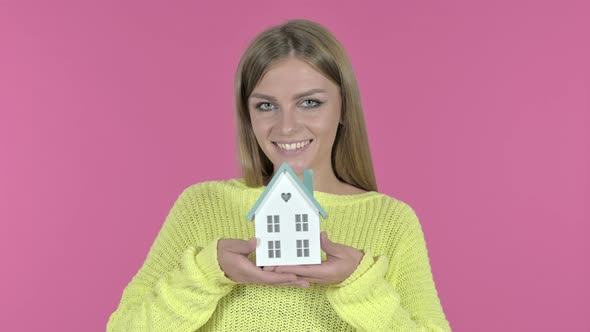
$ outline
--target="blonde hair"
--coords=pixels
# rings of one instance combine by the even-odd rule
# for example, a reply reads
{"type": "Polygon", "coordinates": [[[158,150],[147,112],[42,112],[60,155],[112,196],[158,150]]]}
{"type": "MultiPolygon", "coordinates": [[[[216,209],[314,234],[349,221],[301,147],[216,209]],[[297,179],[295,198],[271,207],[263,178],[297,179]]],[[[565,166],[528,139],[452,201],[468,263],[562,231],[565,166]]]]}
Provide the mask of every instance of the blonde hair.
{"type": "Polygon", "coordinates": [[[271,65],[290,56],[294,56],[306,62],[320,72],[340,88],[342,103],[341,123],[338,128],[332,149],[331,162],[333,171],[338,179],[356,187],[369,191],[377,191],[377,188],[359,92],[355,76],[349,60],[342,46],[333,34],[320,24],[306,20],[299,19],[288,21],[284,24],[272,27],[259,34],[250,44],[240,60],[235,79],[235,101],[237,120],[238,151],[244,180],[247,186],[254,187],[263,185],[263,177],[273,175],[273,164],[266,156],[258,144],[252,128],[248,107],[248,98],[271,65]]]}

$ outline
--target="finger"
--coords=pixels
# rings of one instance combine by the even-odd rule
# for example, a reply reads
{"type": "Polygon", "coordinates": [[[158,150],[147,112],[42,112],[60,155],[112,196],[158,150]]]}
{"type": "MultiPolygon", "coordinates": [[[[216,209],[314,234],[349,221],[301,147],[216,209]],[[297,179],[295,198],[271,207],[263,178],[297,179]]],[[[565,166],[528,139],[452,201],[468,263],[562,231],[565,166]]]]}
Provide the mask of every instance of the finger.
{"type": "Polygon", "coordinates": [[[263,269],[254,265],[251,261],[250,263],[240,268],[242,269],[241,274],[244,276],[243,281],[249,283],[264,284],[286,283],[294,281],[298,279],[296,275],[290,274],[271,272],[263,271],[263,269]]]}
{"type": "Polygon", "coordinates": [[[272,286],[285,287],[293,287],[308,288],[310,287],[310,283],[308,281],[300,279],[297,279],[299,280],[293,282],[283,283],[272,284],[272,286]]]}
{"type": "Polygon", "coordinates": [[[305,265],[283,266],[277,266],[274,271],[280,273],[290,273],[295,275],[300,276],[315,278],[320,278],[326,275],[326,266],[320,264],[318,265],[305,265]]]}
{"type": "Polygon", "coordinates": [[[274,272],[276,268],[276,266],[264,266],[263,269],[263,271],[272,272],[274,272]]]}
{"type": "Polygon", "coordinates": [[[320,234],[320,244],[321,248],[327,255],[331,255],[336,256],[342,251],[341,244],[338,244],[331,241],[328,236],[326,232],[325,231],[320,234]]]}
{"type": "Polygon", "coordinates": [[[302,280],[306,281],[311,284],[330,284],[330,282],[328,280],[316,278],[304,277],[299,277],[300,280],[302,280]]]}
{"type": "Polygon", "coordinates": [[[255,238],[251,238],[251,239],[247,241],[236,239],[226,239],[227,243],[227,250],[235,253],[244,254],[249,254],[255,250],[256,249],[257,239],[255,238]]]}
{"type": "Polygon", "coordinates": [[[255,271],[252,271],[252,277],[254,278],[254,282],[264,284],[275,284],[279,283],[296,281],[299,278],[294,274],[271,272],[263,271],[262,269],[256,268],[255,271]]]}

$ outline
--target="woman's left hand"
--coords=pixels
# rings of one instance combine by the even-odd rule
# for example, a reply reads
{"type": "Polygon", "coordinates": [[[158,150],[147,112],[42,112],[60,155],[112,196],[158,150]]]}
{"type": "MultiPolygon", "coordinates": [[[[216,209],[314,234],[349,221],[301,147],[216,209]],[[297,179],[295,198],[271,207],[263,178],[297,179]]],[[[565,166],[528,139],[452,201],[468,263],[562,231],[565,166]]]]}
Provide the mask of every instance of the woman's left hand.
{"type": "Polygon", "coordinates": [[[321,248],[326,254],[327,259],[318,265],[303,265],[287,266],[265,267],[264,270],[285,273],[292,273],[297,275],[307,282],[327,285],[340,283],[350,276],[355,270],[363,257],[363,253],[355,248],[345,245],[332,242],[329,239],[326,232],[322,232],[320,236],[321,248]]]}

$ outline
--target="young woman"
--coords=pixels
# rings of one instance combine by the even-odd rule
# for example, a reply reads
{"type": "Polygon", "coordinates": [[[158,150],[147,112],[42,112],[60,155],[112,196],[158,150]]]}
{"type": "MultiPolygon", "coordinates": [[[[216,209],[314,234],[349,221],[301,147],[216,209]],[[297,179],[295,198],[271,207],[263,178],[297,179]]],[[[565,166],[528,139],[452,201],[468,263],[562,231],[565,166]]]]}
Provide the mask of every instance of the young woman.
{"type": "Polygon", "coordinates": [[[119,306],[109,319],[107,331],[451,331],[435,289],[423,233],[414,209],[403,202],[378,192],[373,170],[357,84],[351,65],[341,45],[331,33],[319,24],[304,20],[293,20],[263,32],[254,39],[241,59],[236,76],[236,108],[238,120],[238,141],[243,178],[195,184],[184,190],[173,206],[142,267],[126,288],[119,306]],[[285,161],[300,177],[307,168],[314,170],[314,196],[330,216],[321,222],[321,244],[326,259],[318,265],[256,267],[248,256],[256,250],[253,224],[245,218],[274,173],[285,161]]]}

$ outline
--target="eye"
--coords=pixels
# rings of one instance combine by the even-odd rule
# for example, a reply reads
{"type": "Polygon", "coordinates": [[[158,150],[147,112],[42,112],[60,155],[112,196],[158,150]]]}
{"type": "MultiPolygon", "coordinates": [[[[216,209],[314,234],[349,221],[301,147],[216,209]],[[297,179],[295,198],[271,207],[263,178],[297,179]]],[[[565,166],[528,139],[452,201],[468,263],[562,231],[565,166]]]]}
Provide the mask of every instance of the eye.
{"type": "Polygon", "coordinates": [[[255,108],[261,111],[270,111],[273,109],[271,108],[266,107],[266,105],[271,105],[272,107],[272,104],[267,102],[261,102],[256,105],[255,108]]]}
{"type": "Polygon", "coordinates": [[[323,103],[319,101],[311,99],[308,99],[303,101],[303,105],[307,108],[314,108],[319,106],[323,103]]]}

